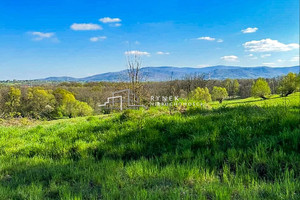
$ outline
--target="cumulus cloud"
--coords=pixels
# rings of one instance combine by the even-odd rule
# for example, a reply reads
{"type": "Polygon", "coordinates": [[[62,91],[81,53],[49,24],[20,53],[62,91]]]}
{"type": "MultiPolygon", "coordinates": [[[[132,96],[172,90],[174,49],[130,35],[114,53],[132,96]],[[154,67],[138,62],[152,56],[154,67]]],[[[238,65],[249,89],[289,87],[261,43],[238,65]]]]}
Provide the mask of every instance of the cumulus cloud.
{"type": "Polygon", "coordinates": [[[78,31],[96,30],[102,30],[102,27],[100,25],[91,23],[74,23],[69,27],[73,30],[78,31]]]}
{"type": "Polygon", "coordinates": [[[90,40],[91,42],[95,42],[100,41],[107,39],[107,37],[105,36],[98,36],[96,37],[91,37],[90,40]]]}
{"type": "Polygon", "coordinates": [[[51,38],[55,35],[54,33],[50,33],[49,31],[49,33],[41,32],[29,32],[30,34],[34,36],[34,40],[38,40],[36,41],[42,40],[47,38],[51,38]]]}
{"type": "Polygon", "coordinates": [[[170,53],[169,52],[165,52],[159,51],[155,54],[162,55],[170,55],[170,53]]]}
{"type": "Polygon", "coordinates": [[[293,62],[299,62],[299,56],[296,56],[292,57],[290,61],[293,62]]]}
{"type": "Polygon", "coordinates": [[[228,55],[230,56],[225,56],[221,57],[222,60],[230,62],[238,62],[238,57],[234,55],[228,55]]]}
{"type": "Polygon", "coordinates": [[[200,37],[196,39],[198,40],[202,40],[213,41],[216,39],[208,36],[203,36],[205,37],[200,37]]]}
{"type": "Polygon", "coordinates": [[[121,22],[121,19],[119,18],[115,18],[105,17],[98,20],[103,23],[116,23],[121,22]]]}
{"type": "Polygon", "coordinates": [[[261,58],[270,57],[272,55],[270,54],[265,54],[261,55],[261,58]]]}
{"type": "Polygon", "coordinates": [[[250,28],[247,28],[240,31],[245,34],[249,33],[253,33],[257,31],[259,29],[255,27],[254,28],[248,27],[250,28]]]}
{"type": "Polygon", "coordinates": [[[244,48],[251,52],[271,52],[290,51],[294,49],[299,49],[299,44],[295,43],[286,44],[282,43],[281,43],[277,40],[273,40],[269,38],[268,39],[256,40],[250,41],[243,44],[244,48]]]}
{"type": "Polygon", "coordinates": [[[220,43],[224,41],[222,39],[218,39],[218,40],[216,41],[220,43]]]}
{"type": "Polygon", "coordinates": [[[141,51],[134,50],[132,51],[127,51],[123,54],[128,55],[133,55],[146,56],[150,56],[150,53],[143,51],[145,52],[141,51]]]}

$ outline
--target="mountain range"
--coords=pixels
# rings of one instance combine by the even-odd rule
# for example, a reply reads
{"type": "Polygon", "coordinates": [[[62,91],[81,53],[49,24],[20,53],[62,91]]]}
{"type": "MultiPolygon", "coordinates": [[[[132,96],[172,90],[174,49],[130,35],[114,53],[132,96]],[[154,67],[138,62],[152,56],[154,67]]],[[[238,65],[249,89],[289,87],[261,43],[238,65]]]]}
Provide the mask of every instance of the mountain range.
{"type": "MultiPolygon", "coordinates": [[[[251,67],[229,66],[217,65],[219,66],[214,66],[201,68],[181,67],[162,66],[160,67],[147,67],[141,68],[140,74],[144,81],[165,81],[177,79],[183,79],[187,75],[200,74],[204,74],[206,79],[216,79],[220,80],[228,78],[237,79],[253,79],[261,77],[266,78],[271,78],[281,76],[291,72],[295,73],[299,73],[300,66],[284,67],[265,67],[267,66],[251,67]]],[[[127,70],[123,70],[118,72],[111,72],[99,74],[82,78],[76,78],[64,76],[62,77],[50,77],[37,80],[44,81],[66,81],[70,82],[74,81],[83,82],[106,81],[110,82],[125,81],[127,80],[127,70]]]]}

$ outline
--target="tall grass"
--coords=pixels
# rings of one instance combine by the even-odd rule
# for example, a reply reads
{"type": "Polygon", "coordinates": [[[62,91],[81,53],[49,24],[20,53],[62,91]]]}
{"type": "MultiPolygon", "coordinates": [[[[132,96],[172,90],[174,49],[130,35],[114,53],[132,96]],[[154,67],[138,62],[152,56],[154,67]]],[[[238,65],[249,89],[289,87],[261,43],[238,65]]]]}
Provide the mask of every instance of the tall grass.
{"type": "MultiPolygon", "coordinates": [[[[127,111],[107,117],[99,116],[64,120],[32,126],[25,126],[17,127],[13,126],[0,128],[0,199],[300,199],[300,132],[299,119],[300,104],[291,97],[290,105],[273,104],[256,106],[252,104],[248,105],[223,106],[209,110],[198,108],[189,109],[183,114],[176,112],[171,113],[164,109],[151,109],[147,111],[127,111]]],[[[276,102],[283,99],[277,97],[276,102]]]]}

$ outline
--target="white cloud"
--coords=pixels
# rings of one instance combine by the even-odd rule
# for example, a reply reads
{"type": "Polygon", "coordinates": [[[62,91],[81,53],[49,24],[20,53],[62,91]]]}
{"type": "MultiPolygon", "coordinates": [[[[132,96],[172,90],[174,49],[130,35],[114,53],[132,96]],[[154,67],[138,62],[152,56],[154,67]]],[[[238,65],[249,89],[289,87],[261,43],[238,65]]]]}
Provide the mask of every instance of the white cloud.
{"type": "Polygon", "coordinates": [[[90,40],[91,42],[95,42],[100,41],[107,39],[107,37],[105,36],[98,36],[96,37],[91,37],[90,40]]]}
{"type": "Polygon", "coordinates": [[[299,62],[299,56],[296,56],[292,57],[290,61],[293,62],[299,62]]]}
{"type": "Polygon", "coordinates": [[[265,54],[261,55],[261,58],[270,57],[272,55],[270,54],[265,54]]]}
{"type": "Polygon", "coordinates": [[[202,36],[204,37],[199,37],[195,39],[198,40],[202,40],[211,41],[215,41],[219,43],[222,43],[223,41],[223,39],[218,39],[207,36],[202,36]]]}
{"type": "Polygon", "coordinates": [[[276,64],[274,63],[262,63],[263,65],[268,66],[274,66],[276,64]]]}
{"type": "Polygon", "coordinates": [[[277,62],[284,62],[286,61],[282,59],[278,59],[277,62]]]}
{"type": "Polygon", "coordinates": [[[95,30],[102,30],[102,27],[100,25],[91,23],[74,23],[69,27],[73,30],[78,31],[95,30]]]}
{"type": "Polygon", "coordinates": [[[253,55],[254,54],[250,54],[246,56],[250,57],[250,59],[255,60],[259,58],[253,55]]]}
{"type": "Polygon", "coordinates": [[[225,56],[221,57],[222,60],[230,62],[238,62],[238,57],[234,55],[228,55],[230,56],[225,56]]]}
{"type": "Polygon", "coordinates": [[[273,40],[268,38],[269,39],[264,39],[256,41],[257,40],[250,41],[243,44],[244,48],[251,52],[273,52],[278,51],[276,52],[285,51],[289,51],[295,49],[299,49],[299,44],[295,43],[287,44],[281,43],[277,40],[273,40]]]}
{"type": "Polygon", "coordinates": [[[119,23],[112,23],[114,24],[109,24],[109,26],[114,27],[119,27],[123,24],[119,23]]]}
{"type": "Polygon", "coordinates": [[[115,18],[105,17],[98,20],[103,23],[114,23],[121,22],[121,19],[119,18],[115,18]]]}
{"type": "Polygon", "coordinates": [[[162,55],[170,55],[170,53],[169,52],[165,52],[159,51],[155,54],[162,55]]]}
{"type": "Polygon", "coordinates": [[[150,53],[141,51],[134,50],[132,51],[127,51],[126,50],[125,55],[133,55],[146,56],[150,56],[150,53]]]}
{"type": "Polygon", "coordinates": [[[250,28],[247,28],[243,30],[241,30],[241,32],[246,34],[247,33],[253,33],[257,31],[259,29],[255,27],[254,28],[248,27],[250,28]]]}
{"type": "Polygon", "coordinates": [[[204,36],[206,37],[200,37],[196,39],[198,40],[202,40],[213,41],[216,39],[214,38],[210,38],[212,37],[204,36]]]}
{"type": "Polygon", "coordinates": [[[54,33],[50,33],[38,32],[30,32],[31,35],[35,36],[34,39],[35,40],[40,41],[38,40],[42,40],[46,38],[50,38],[54,36],[55,34],[54,33]]]}

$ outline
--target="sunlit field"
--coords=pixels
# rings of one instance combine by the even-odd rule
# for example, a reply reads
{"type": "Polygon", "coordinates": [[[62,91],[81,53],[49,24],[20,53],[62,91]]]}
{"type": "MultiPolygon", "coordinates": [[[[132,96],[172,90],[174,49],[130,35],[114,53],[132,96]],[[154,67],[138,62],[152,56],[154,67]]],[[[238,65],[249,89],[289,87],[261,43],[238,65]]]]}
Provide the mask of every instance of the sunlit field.
{"type": "Polygon", "coordinates": [[[13,124],[3,121],[0,130],[0,199],[300,199],[300,132],[299,113],[300,109],[299,92],[285,98],[277,96],[273,96],[266,100],[255,98],[232,100],[226,100],[221,104],[212,102],[209,109],[197,108],[189,108],[183,112],[166,108],[153,108],[137,111],[128,110],[121,113],[88,117],[80,117],[72,119],[63,119],[49,122],[31,121],[16,122],[13,124]]]}

